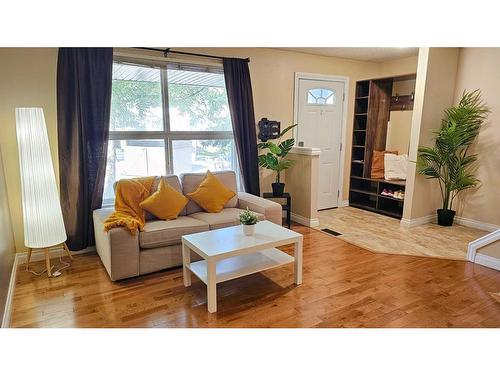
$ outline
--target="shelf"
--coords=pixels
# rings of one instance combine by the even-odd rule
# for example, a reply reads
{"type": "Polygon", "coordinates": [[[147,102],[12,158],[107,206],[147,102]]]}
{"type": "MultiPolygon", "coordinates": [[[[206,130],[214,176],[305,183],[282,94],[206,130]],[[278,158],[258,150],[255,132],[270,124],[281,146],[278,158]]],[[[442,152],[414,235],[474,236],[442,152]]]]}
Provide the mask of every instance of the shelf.
{"type": "Polygon", "coordinates": [[[358,176],[354,176],[354,175],[350,177],[360,179],[377,182],[387,184],[395,185],[405,187],[405,182],[404,180],[400,181],[396,180],[391,180],[377,179],[366,177],[358,176]]]}
{"type": "Polygon", "coordinates": [[[355,96],[357,98],[361,98],[368,97],[370,93],[370,80],[367,80],[363,81],[358,81],[356,85],[356,89],[355,96]]]}
{"type": "MultiPolygon", "coordinates": [[[[216,282],[219,283],[266,270],[294,262],[294,258],[286,253],[275,248],[272,248],[221,260],[216,263],[216,282]]],[[[207,283],[207,262],[204,260],[191,263],[188,267],[196,276],[205,283],[207,283]]]]}
{"type": "Polygon", "coordinates": [[[376,179],[372,179],[374,180],[387,185],[392,185],[401,187],[405,187],[406,185],[406,181],[404,180],[398,181],[400,180],[388,180],[382,179],[378,180],[376,179]]]}
{"type": "Polygon", "coordinates": [[[350,201],[349,205],[353,207],[359,208],[367,210],[374,212],[377,212],[377,209],[374,207],[358,203],[351,203],[350,201]]]}
{"type": "Polygon", "coordinates": [[[375,212],[380,213],[384,215],[393,217],[394,218],[400,219],[402,216],[403,215],[395,212],[379,209],[375,209],[377,210],[373,212],[375,212]]]}
{"type": "MultiPolygon", "coordinates": [[[[349,205],[383,215],[401,219],[404,200],[380,194],[384,189],[393,191],[404,190],[407,182],[363,177],[370,174],[369,168],[372,163],[372,150],[382,150],[386,146],[387,134],[387,125],[390,115],[391,99],[393,83],[399,77],[384,77],[377,79],[366,80],[356,82],[354,106],[353,134],[352,139],[351,171],[349,191],[349,205]]],[[[406,97],[398,96],[398,102],[407,102],[406,97]]],[[[392,104],[395,105],[396,98],[392,98],[392,104]]]]}
{"type": "Polygon", "coordinates": [[[401,219],[402,215],[398,213],[385,210],[381,210],[370,206],[356,203],[350,203],[349,205],[353,207],[362,209],[381,214],[383,215],[392,217],[396,219],[401,219]]]}
{"type": "Polygon", "coordinates": [[[377,193],[364,190],[360,189],[351,188],[350,191],[353,191],[358,193],[365,194],[373,196],[377,196],[380,194],[377,194],[377,193]]]}
{"type": "Polygon", "coordinates": [[[379,197],[388,199],[399,202],[404,202],[404,199],[400,199],[385,195],[379,194],[379,197]]]}

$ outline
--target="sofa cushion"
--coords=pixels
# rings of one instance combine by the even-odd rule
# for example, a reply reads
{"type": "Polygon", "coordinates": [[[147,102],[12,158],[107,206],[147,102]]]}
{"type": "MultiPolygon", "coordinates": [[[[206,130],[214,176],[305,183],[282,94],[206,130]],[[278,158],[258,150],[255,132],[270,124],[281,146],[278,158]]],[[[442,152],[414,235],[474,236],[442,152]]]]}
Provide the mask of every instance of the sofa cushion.
{"type": "Polygon", "coordinates": [[[209,171],[207,171],[206,176],[194,192],[187,194],[188,198],[194,201],[207,212],[212,213],[217,213],[221,211],[226,203],[236,195],[236,193],[228,188],[216,177],[209,171]]]}
{"type": "MultiPolygon", "coordinates": [[[[211,230],[218,229],[231,226],[239,225],[239,214],[245,210],[237,208],[226,208],[221,211],[217,213],[197,212],[187,216],[207,223],[211,230]]],[[[265,216],[260,213],[255,213],[259,221],[265,220],[265,216]]]]}
{"type": "Polygon", "coordinates": [[[372,156],[371,174],[370,176],[371,178],[380,179],[384,179],[384,155],[388,153],[391,154],[398,154],[398,151],[378,151],[374,150],[372,156]]]}
{"type": "Polygon", "coordinates": [[[160,182],[158,190],[140,203],[140,207],[156,216],[157,217],[164,220],[173,220],[177,218],[179,214],[184,208],[188,202],[187,198],[171,186],[162,178],[160,182]]]}
{"type": "Polygon", "coordinates": [[[147,222],[143,230],[139,235],[139,244],[141,248],[153,248],[177,244],[181,242],[181,236],[187,234],[196,233],[209,230],[209,226],[206,222],[198,220],[195,218],[185,216],[181,216],[176,219],[167,221],[160,220],[147,222]]]}
{"type": "MultiPolygon", "coordinates": [[[[152,194],[158,190],[160,180],[162,178],[172,187],[179,192],[182,193],[182,188],[178,176],[174,175],[167,175],[169,176],[156,177],[151,187],[150,194],[152,194]]],[[[146,218],[145,216],[146,221],[159,219],[149,212],[146,211],[146,218]]],[[[179,213],[179,216],[186,216],[186,207],[179,213]]],[[[116,190],[116,186],[117,182],[114,182],[113,189],[116,190]]]]}
{"type": "MultiPolygon", "coordinates": [[[[187,173],[181,175],[183,194],[186,195],[195,191],[203,180],[204,180],[206,173],[187,173]]],[[[230,190],[237,193],[236,175],[234,171],[222,171],[220,172],[212,172],[215,177],[230,190]]],[[[190,200],[186,207],[186,213],[187,215],[204,210],[194,201],[190,200]]],[[[236,195],[228,201],[224,206],[224,208],[232,208],[237,207],[238,203],[237,195],[236,195]]]]}
{"type": "MultiPolygon", "coordinates": [[[[177,175],[168,175],[166,176],[157,177],[154,182],[151,190],[151,194],[152,194],[157,191],[159,187],[159,183],[162,178],[173,188],[177,191],[181,193],[182,193],[182,189],[180,181],[177,175]]],[[[146,211],[146,221],[154,220],[158,220],[158,218],[149,212],[146,211]]],[[[180,211],[179,216],[185,216],[186,214],[186,209],[185,207],[180,211]]]]}

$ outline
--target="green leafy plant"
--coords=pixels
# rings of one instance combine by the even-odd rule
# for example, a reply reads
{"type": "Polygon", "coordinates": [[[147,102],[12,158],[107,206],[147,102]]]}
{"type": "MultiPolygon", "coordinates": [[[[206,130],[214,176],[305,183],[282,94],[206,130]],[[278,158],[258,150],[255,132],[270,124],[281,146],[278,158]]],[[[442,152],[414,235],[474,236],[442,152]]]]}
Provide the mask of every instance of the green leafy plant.
{"type": "Polygon", "coordinates": [[[436,132],[435,147],[419,147],[418,152],[417,167],[420,174],[425,176],[429,179],[438,179],[441,191],[444,210],[452,210],[454,200],[460,192],[477,186],[480,181],[474,176],[474,167],[478,156],[468,153],[469,149],[487,118],[490,110],[481,99],[481,93],[478,89],[471,92],[464,92],[458,105],[448,108],[445,113],[440,130],[436,132]]]}
{"type": "Polygon", "coordinates": [[[257,215],[249,210],[248,207],[244,211],[240,213],[239,218],[240,222],[244,225],[253,225],[257,223],[257,215]]]}
{"type": "Polygon", "coordinates": [[[259,150],[268,150],[267,153],[259,155],[258,160],[260,166],[276,172],[276,182],[280,184],[280,176],[281,172],[289,168],[293,165],[294,161],[285,159],[287,155],[295,144],[295,139],[292,138],[281,141],[282,137],[289,131],[299,124],[294,124],[284,129],[279,135],[278,144],[271,141],[261,142],[257,145],[259,150]]]}

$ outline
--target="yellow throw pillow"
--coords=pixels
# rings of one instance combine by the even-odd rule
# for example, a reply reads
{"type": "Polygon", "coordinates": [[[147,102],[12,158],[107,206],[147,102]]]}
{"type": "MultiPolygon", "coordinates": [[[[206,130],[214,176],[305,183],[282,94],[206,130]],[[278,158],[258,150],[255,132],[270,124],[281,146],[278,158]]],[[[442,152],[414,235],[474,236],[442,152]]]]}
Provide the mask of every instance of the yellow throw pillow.
{"type": "Polygon", "coordinates": [[[158,190],[146,199],[140,203],[140,207],[157,217],[164,220],[169,220],[176,219],[179,214],[188,202],[187,198],[172,187],[162,178],[161,178],[158,190]]]}
{"type": "Polygon", "coordinates": [[[194,192],[186,194],[187,196],[209,213],[215,213],[220,212],[228,201],[237,194],[229,189],[222,183],[209,171],[207,171],[205,178],[194,192]]]}

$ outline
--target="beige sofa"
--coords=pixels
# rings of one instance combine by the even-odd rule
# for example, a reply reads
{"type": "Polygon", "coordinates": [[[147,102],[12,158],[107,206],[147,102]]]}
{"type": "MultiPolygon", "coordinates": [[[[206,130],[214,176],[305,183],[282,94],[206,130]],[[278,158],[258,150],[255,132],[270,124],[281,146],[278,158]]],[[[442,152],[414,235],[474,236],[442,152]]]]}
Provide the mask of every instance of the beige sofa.
{"type": "MultiPolygon", "coordinates": [[[[113,211],[113,207],[97,209],[93,212],[96,246],[97,252],[110,277],[113,281],[158,271],[164,269],[182,265],[181,242],[181,236],[188,234],[238,225],[240,212],[247,207],[258,215],[259,220],[269,220],[281,225],[282,217],[282,210],[280,204],[246,193],[240,192],[229,201],[220,213],[207,213],[191,199],[177,219],[168,221],[159,220],[147,212],[145,229],[137,235],[133,236],[123,228],[114,228],[107,232],[103,231],[103,224],[105,220],[113,211]]],[[[185,195],[195,190],[204,178],[205,173],[190,173],[181,175],[181,181],[174,175],[162,177],[174,188],[185,195]]],[[[232,171],[214,173],[225,185],[233,191],[237,191],[236,176],[232,171]]],[[[157,178],[151,190],[156,191],[160,178],[157,178]]]]}

